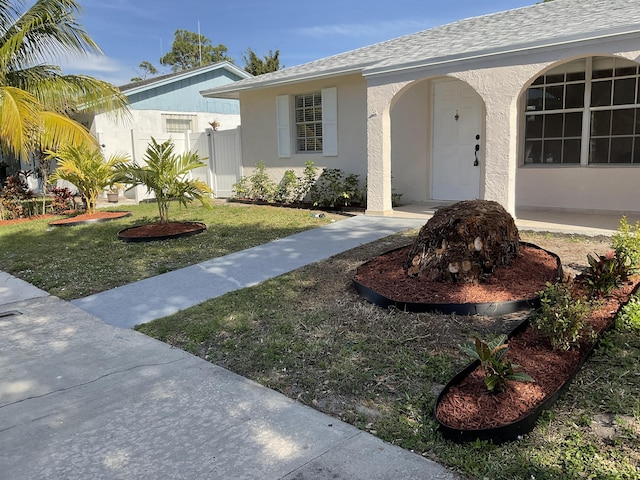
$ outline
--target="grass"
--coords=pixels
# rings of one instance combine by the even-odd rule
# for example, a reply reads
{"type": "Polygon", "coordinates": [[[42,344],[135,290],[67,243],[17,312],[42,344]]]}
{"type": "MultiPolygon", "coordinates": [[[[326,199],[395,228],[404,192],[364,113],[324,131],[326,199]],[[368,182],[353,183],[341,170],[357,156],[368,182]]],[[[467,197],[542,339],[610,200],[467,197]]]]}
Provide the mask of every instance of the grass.
{"type": "Polygon", "coordinates": [[[458,445],[440,438],[431,414],[438,389],[468,361],[457,346],[473,335],[494,333],[510,328],[509,320],[384,310],[364,302],[349,284],[356,266],[376,255],[411,241],[402,234],[369,244],[249,288],[236,291],[174,315],[137,327],[140,331],[184,349],[372,433],[385,440],[435,460],[472,479],[640,479],[640,376],[637,371],[640,360],[640,307],[605,338],[600,347],[553,409],[543,415],[536,430],[517,441],[497,446],[485,443],[458,445]]]}
{"type": "Polygon", "coordinates": [[[323,218],[310,217],[309,211],[263,206],[235,206],[231,204],[216,205],[210,210],[194,205],[186,209],[172,206],[171,221],[187,220],[204,222],[209,227],[205,232],[191,237],[160,242],[140,243],[126,243],[117,239],[117,232],[128,227],[157,221],[157,205],[152,203],[125,207],[132,212],[132,216],[117,220],[71,227],[48,227],[49,218],[0,226],[0,242],[2,246],[0,269],[37,286],[52,294],[68,300],[82,297],[264,243],[343,218],[329,213],[323,218]]]}
{"type": "MultiPolygon", "coordinates": [[[[640,479],[640,299],[633,303],[554,407],[544,414],[535,430],[518,441],[496,446],[485,443],[457,445],[440,438],[432,414],[436,393],[468,360],[457,346],[477,334],[482,336],[507,330],[513,325],[511,320],[382,310],[363,301],[350,286],[356,266],[383,252],[410,242],[416,232],[407,232],[371,243],[252,287],[231,293],[176,314],[138,327],[143,332],[191,352],[372,433],[385,440],[435,460],[468,477],[483,479],[640,479]]],[[[184,239],[147,244],[123,243],[116,239],[117,230],[156,220],[155,204],[128,207],[135,215],[121,220],[88,226],[48,228],[46,219],[0,227],[0,268],[65,299],[75,298],[286,236],[333,220],[330,215],[323,219],[309,217],[309,211],[224,205],[209,211],[201,208],[173,209],[173,219],[203,221],[210,227],[205,233],[184,239]]],[[[585,255],[570,255],[579,248],[589,252],[597,245],[583,238],[550,235],[528,236],[533,243],[556,242],[561,258],[576,262],[585,255]]]]}

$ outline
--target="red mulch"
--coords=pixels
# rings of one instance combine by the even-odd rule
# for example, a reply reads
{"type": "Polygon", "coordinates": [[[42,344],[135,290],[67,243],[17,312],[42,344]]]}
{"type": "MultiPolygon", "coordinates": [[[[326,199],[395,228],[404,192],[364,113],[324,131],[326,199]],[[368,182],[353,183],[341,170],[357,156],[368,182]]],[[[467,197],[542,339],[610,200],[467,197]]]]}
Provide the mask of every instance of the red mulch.
{"type": "Polygon", "coordinates": [[[0,227],[2,226],[23,223],[38,220],[51,218],[55,218],[57,215],[47,214],[45,215],[37,215],[37,216],[21,218],[5,220],[0,220],[0,227]]]}
{"type": "Polygon", "coordinates": [[[553,282],[558,276],[558,266],[556,257],[541,249],[522,244],[520,250],[520,255],[507,267],[500,267],[484,282],[476,285],[470,284],[454,284],[430,281],[421,276],[414,278],[405,275],[403,265],[411,245],[380,256],[358,268],[355,280],[389,299],[405,303],[478,303],[501,302],[532,299],[538,291],[545,289],[545,283],[549,281],[553,282]]]}
{"type": "MultiPolygon", "coordinates": [[[[553,395],[576,370],[592,344],[586,338],[578,347],[568,351],[554,350],[546,337],[529,325],[524,332],[510,339],[507,358],[535,379],[535,383],[509,382],[509,386],[503,392],[495,393],[488,392],[484,383],[484,372],[480,366],[458,385],[452,386],[442,398],[438,406],[437,415],[442,423],[453,428],[468,430],[488,429],[508,424],[523,418],[537,408],[543,400],[553,395]]],[[[611,325],[620,306],[628,301],[634,288],[640,281],[640,277],[636,277],[617,290],[591,313],[587,322],[599,336],[611,325]]]]}
{"type": "Polygon", "coordinates": [[[101,211],[99,210],[92,213],[86,213],[65,218],[53,221],[49,223],[51,226],[80,224],[101,221],[106,221],[125,217],[131,215],[131,212],[123,211],[101,211]]]}
{"type": "Polygon", "coordinates": [[[130,228],[120,233],[120,237],[129,238],[158,238],[172,236],[177,236],[184,234],[201,230],[203,228],[204,224],[197,222],[170,222],[165,224],[160,223],[148,224],[130,228]]]}

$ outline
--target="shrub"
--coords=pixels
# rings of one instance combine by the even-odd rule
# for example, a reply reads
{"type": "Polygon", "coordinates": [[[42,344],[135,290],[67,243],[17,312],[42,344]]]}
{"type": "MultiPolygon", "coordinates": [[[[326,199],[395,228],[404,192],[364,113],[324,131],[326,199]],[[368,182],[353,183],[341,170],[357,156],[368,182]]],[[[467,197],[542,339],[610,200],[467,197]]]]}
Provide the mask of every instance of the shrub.
{"type": "Polygon", "coordinates": [[[0,204],[2,208],[2,217],[13,218],[19,218],[29,214],[29,209],[25,207],[25,201],[30,200],[34,195],[30,189],[26,179],[29,174],[25,172],[18,172],[6,178],[5,184],[0,193],[0,204]]]}
{"type": "Polygon", "coordinates": [[[295,174],[294,170],[290,169],[285,171],[284,175],[277,187],[274,196],[274,200],[279,203],[293,203],[296,199],[296,189],[300,179],[295,174]]]}
{"type": "Polygon", "coordinates": [[[253,200],[259,200],[269,202],[273,201],[276,193],[277,187],[276,183],[270,178],[266,172],[266,165],[262,162],[257,162],[255,172],[248,178],[251,185],[250,196],[253,200]]]}
{"type": "Polygon", "coordinates": [[[243,176],[238,179],[238,181],[232,185],[233,190],[232,197],[239,199],[246,199],[250,198],[250,192],[251,188],[249,179],[245,176],[243,176]]]}
{"type": "Polygon", "coordinates": [[[471,357],[480,361],[485,373],[485,384],[489,391],[500,391],[505,388],[508,380],[526,382],[534,382],[533,378],[524,372],[518,372],[514,370],[520,366],[510,362],[505,356],[508,349],[508,344],[506,343],[507,335],[502,335],[489,342],[485,342],[476,336],[474,343],[467,343],[460,346],[463,351],[471,357]]]}
{"type": "Polygon", "coordinates": [[[612,239],[612,247],[616,252],[629,267],[630,273],[634,273],[640,270],[640,221],[636,222],[635,226],[629,225],[626,217],[622,217],[618,228],[612,239]]]}
{"type": "Polygon", "coordinates": [[[616,323],[617,328],[620,328],[626,330],[636,330],[640,331],[640,295],[636,293],[636,294],[632,296],[627,304],[622,307],[618,315],[616,323]]]}
{"type": "Polygon", "coordinates": [[[312,161],[306,161],[304,170],[302,178],[298,178],[298,183],[295,190],[295,200],[300,202],[304,201],[305,198],[309,193],[316,181],[317,173],[317,169],[312,161]]]}
{"type": "Polygon", "coordinates": [[[70,189],[66,187],[57,187],[53,186],[50,190],[53,196],[51,204],[52,208],[55,213],[63,213],[64,211],[73,209],[74,206],[73,201],[74,197],[74,193],[70,189]]]}
{"type": "Polygon", "coordinates": [[[612,250],[603,255],[598,256],[588,255],[587,258],[589,265],[583,275],[589,287],[592,296],[602,296],[607,295],[614,289],[619,287],[629,276],[630,266],[623,256],[614,250],[612,250]]]}
{"type": "Polygon", "coordinates": [[[314,206],[327,207],[349,206],[359,202],[362,197],[362,192],[359,181],[358,175],[354,174],[345,175],[340,169],[325,169],[311,189],[310,196],[314,206]]]}
{"type": "Polygon", "coordinates": [[[585,319],[591,311],[591,304],[583,298],[575,298],[572,292],[572,283],[547,283],[545,289],[540,294],[541,307],[531,316],[532,325],[543,332],[549,339],[553,348],[567,350],[576,345],[585,334],[585,319]]]}

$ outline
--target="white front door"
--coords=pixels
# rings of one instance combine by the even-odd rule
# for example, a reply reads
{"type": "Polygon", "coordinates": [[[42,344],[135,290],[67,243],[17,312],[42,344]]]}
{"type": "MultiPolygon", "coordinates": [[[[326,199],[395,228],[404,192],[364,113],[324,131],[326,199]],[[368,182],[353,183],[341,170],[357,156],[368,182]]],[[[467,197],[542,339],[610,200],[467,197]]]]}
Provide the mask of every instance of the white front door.
{"type": "Polygon", "coordinates": [[[448,80],[435,82],[434,91],[432,172],[431,197],[435,200],[466,200],[479,198],[480,190],[480,174],[482,166],[481,149],[482,141],[481,135],[482,119],[482,99],[471,87],[460,81],[448,80]]]}

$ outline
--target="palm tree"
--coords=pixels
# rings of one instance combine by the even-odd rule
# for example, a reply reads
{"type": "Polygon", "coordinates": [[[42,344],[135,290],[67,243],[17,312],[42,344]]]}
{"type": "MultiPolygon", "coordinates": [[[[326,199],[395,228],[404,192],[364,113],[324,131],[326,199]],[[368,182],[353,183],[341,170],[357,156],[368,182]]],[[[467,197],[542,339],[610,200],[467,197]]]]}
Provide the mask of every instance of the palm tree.
{"type": "Polygon", "coordinates": [[[57,159],[58,166],[48,181],[53,182],[60,180],[71,182],[77,189],[87,207],[87,211],[91,213],[95,212],[97,197],[109,186],[114,185],[115,166],[128,161],[128,156],[121,154],[114,155],[105,161],[103,154],[98,147],[85,144],[75,145],[67,145],[56,152],[50,151],[46,152],[48,160],[57,159]]]}
{"type": "Polygon", "coordinates": [[[101,51],[85,30],[76,20],[81,9],[76,0],[38,0],[28,9],[21,11],[22,0],[0,0],[0,150],[28,160],[29,153],[37,149],[56,149],[66,144],[97,143],[87,129],[70,118],[70,114],[79,110],[91,113],[110,112],[119,115],[128,115],[126,98],[114,85],[85,75],[64,75],[59,66],[47,64],[54,56],[77,56],[100,55],[101,51]]]}
{"type": "Polygon", "coordinates": [[[210,197],[213,192],[208,185],[200,180],[189,179],[189,172],[197,168],[206,166],[195,152],[186,152],[181,155],[174,154],[175,146],[170,139],[160,144],[152,137],[144,157],[146,164],[141,166],[135,162],[131,163],[122,163],[115,166],[116,174],[113,181],[132,186],[145,185],[148,193],[154,193],[158,207],[160,219],[160,223],[169,223],[168,211],[171,201],[178,201],[182,206],[186,206],[193,200],[198,200],[204,207],[210,207],[210,197]]]}

